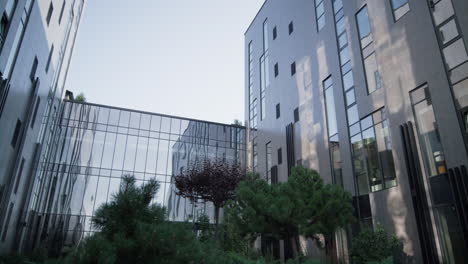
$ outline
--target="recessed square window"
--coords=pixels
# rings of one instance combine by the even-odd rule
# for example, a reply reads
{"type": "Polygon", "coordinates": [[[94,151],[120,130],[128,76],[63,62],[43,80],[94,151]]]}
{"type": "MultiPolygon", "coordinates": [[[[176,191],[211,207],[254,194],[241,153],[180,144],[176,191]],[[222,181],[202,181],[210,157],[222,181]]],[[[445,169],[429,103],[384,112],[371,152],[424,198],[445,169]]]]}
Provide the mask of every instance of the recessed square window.
{"type": "Polygon", "coordinates": [[[289,35],[293,33],[294,29],[293,23],[292,20],[289,24],[288,28],[289,30],[289,35]]]}
{"type": "Polygon", "coordinates": [[[273,39],[274,41],[277,37],[277,29],[276,25],[273,29],[273,39]]]}
{"type": "Polygon", "coordinates": [[[294,122],[298,122],[299,120],[299,109],[297,108],[295,109],[294,110],[294,122]]]}
{"type": "Polygon", "coordinates": [[[296,71],[296,65],[294,61],[291,65],[291,76],[295,75],[296,71]]]}
{"type": "Polygon", "coordinates": [[[279,67],[277,62],[274,66],[274,74],[276,78],[279,74],[279,67]]]}
{"type": "Polygon", "coordinates": [[[278,119],[280,116],[280,106],[279,102],[276,106],[276,118],[278,119]]]}

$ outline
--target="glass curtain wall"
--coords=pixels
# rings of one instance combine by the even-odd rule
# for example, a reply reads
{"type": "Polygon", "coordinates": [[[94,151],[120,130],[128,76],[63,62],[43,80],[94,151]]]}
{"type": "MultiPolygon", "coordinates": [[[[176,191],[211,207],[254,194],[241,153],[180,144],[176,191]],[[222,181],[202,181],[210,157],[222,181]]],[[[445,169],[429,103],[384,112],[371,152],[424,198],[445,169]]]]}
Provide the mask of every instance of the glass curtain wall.
{"type": "Polygon", "coordinates": [[[196,161],[207,159],[220,159],[245,165],[245,128],[239,126],[218,124],[96,105],[65,101],[61,121],[56,124],[56,133],[53,141],[57,143],[57,153],[48,157],[39,164],[38,176],[34,186],[32,208],[45,216],[44,232],[52,232],[45,237],[63,237],[65,245],[78,242],[82,237],[95,231],[91,224],[91,218],[99,207],[110,200],[113,194],[119,191],[122,175],[135,175],[137,185],[142,185],[151,179],[156,179],[160,184],[160,189],[152,202],[167,207],[170,219],[174,221],[182,221],[193,218],[202,213],[212,214],[210,204],[201,202],[195,206],[175,194],[175,188],[172,182],[172,176],[176,175],[196,161]]]}

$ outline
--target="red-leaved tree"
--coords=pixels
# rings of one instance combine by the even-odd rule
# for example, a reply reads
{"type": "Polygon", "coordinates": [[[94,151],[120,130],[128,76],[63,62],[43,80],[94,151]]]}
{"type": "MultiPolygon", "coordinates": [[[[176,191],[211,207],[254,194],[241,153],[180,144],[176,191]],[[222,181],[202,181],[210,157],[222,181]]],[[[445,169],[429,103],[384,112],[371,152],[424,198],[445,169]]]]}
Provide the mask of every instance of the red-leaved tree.
{"type": "Polygon", "coordinates": [[[180,175],[175,176],[174,180],[177,191],[177,195],[190,199],[193,202],[197,202],[199,199],[212,202],[215,208],[215,218],[216,232],[218,229],[220,207],[221,209],[228,200],[232,199],[235,193],[235,190],[239,182],[245,178],[245,170],[237,163],[224,161],[219,159],[215,160],[206,159],[202,161],[192,163],[186,170],[182,171],[180,175]]]}

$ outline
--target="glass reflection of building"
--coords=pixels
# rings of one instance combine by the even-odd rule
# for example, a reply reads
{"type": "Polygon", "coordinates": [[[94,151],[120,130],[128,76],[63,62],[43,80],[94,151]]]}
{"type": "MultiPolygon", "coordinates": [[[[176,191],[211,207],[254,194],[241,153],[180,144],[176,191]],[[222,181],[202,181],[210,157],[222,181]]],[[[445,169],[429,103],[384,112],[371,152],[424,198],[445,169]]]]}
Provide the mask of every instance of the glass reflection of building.
{"type": "MultiPolygon", "coordinates": [[[[181,134],[175,142],[171,145],[172,155],[172,175],[176,175],[180,173],[185,169],[191,166],[196,162],[208,159],[212,160],[221,159],[230,162],[239,162],[243,165],[245,158],[245,146],[244,142],[245,132],[244,128],[237,126],[226,125],[195,121],[189,121],[181,130],[181,134]]],[[[175,184],[171,181],[169,186],[166,205],[168,210],[170,220],[177,221],[182,221],[196,219],[202,214],[206,214],[213,222],[214,210],[214,206],[210,203],[203,201],[199,201],[194,203],[177,195],[175,184]]]]}
{"type": "MultiPolygon", "coordinates": [[[[192,205],[188,202],[175,195],[174,187],[171,183],[171,178],[194,161],[209,158],[217,158],[244,163],[245,159],[245,128],[238,126],[220,124],[92,104],[64,101],[60,117],[55,124],[54,145],[51,150],[45,153],[39,165],[30,208],[37,213],[34,221],[36,228],[29,229],[26,239],[31,241],[31,248],[40,243],[47,243],[52,248],[59,248],[76,244],[81,238],[95,231],[91,223],[91,218],[99,207],[111,199],[112,195],[119,190],[122,175],[129,174],[135,176],[138,186],[154,178],[160,183],[160,189],[153,202],[166,206],[171,220],[180,221],[189,220],[193,214],[192,205]]],[[[197,214],[205,211],[209,214],[210,204],[202,204],[197,207],[197,214]]]]}

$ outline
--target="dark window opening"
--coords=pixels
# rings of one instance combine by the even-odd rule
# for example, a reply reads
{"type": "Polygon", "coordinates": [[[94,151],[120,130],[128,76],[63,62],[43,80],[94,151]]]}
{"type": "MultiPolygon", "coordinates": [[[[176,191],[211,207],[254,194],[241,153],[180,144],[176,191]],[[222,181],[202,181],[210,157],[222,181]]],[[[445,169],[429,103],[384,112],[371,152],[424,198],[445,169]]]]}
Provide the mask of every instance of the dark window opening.
{"type": "Polygon", "coordinates": [[[30,76],[29,76],[31,81],[34,81],[38,65],[38,61],[37,57],[35,57],[33,63],[30,74],[30,76]]]}
{"type": "Polygon", "coordinates": [[[35,123],[37,115],[38,109],[40,105],[40,97],[38,97],[36,101],[36,103],[32,118],[31,125],[31,126],[29,127],[34,128],[35,123]]]}
{"type": "Polygon", "coordinates": [[[278,164],[282,164],[282,150],[280,147],[277,151],[278,160],[278,164]]]}
{"type": "Polygon", "coordinates": [[[66,5],[66,1],[63,1],[63,2],[60,14],[59,16],[59,20],[58,21],[60,26],[61,22],[61,21],[63,17],[64,10],[66,5]]]}
{"type": "Polygon", "coordinates": [[[294,29],[293,23],[292,20],[289,24],[288,29],[289,27],[289,35],[293,33],[294,29]]]}
{"type": "Polygon", "coordinates": [[[47,74],[48,72],[52,58],[53,53],[54,49],[54,45],[52,45],[50,51],[46,66],[45,70],[46,72],[47,74]]]}
{"type": "Polygon", "coordinates": [[[16,194],[18,190],[21,179],[22,174],[24,166],[25,160],[26,159],[22,158],[21,164],[19,169],[18,172],[17,178],[14,191],[14,194],[16,194]]]}
{"type": "Polygon", "coordinates": [[[16,124],[13,136],[11,141],[11,145],[14,149],[15,148],[18,140],[19,135],[21,130],[22,122],[18,119],[16,124]]]}
{"type": "Polygon", "coordinates": [[[4,40],[6,39],[6,35],[7,35],[9,21],[7,15],[4,13],[1,19],[0,30],[0,46],[3,45],[4,40]]]}
{"type": "Polygon", "coordinates": [[[12,212],[13,207],[13,203],[10,203],[10,204],[7,217],[6,220],[5,227],[3,231],[1,240],[4,241],[5,241],[8,230],[8,228],[12,212]]]}
{"type": "Polygon", "coordinates": [[[49,26],[51,19],[54,7],[53,8],[53,3],[51,2],[49,7],[46,19],[47,25],[49,26]]]}
{"type": "Polygon", "coordinates": [[[298,122],[299,120],[299,109],[297,108],[295,109],[294,110],[294,122],[298,122]]]}
{"type": "Polygon", "coordinates": [[[279,102],[276,106],[276,118],[278,119],[280,116],[280,106],[279,102]]]}
{"type": "Polygon", "coordinates": [[[276,78],[279,74],[279,67],[277,62],[274,66],[274,72],[276,78]]]}
{"type": "Polygon", "coordinates": [[[291,76],[295,75],[296,71],[296,65],[294,61],[291,65],[291,76]]]}
{"type": "Polygon", "coordinates": [[[277,29],[276,25],[273,29],[273,39],[274,41],[277,37],[277,29]]]}

